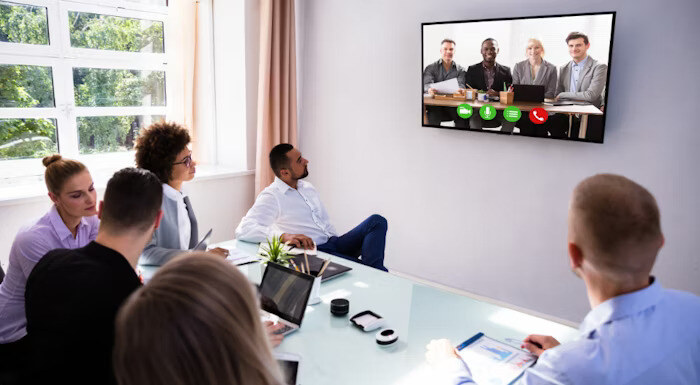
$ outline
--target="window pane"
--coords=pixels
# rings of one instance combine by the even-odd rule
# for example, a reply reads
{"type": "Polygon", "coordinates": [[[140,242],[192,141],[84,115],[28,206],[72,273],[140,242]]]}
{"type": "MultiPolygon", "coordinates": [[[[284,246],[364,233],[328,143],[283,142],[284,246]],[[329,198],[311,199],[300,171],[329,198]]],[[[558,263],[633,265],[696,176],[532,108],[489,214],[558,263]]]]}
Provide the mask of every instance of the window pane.
{"type": "Polygon", "coordinates": [[[48,26],[47,11],[45,7],[22,5],[0,1],[0,41],[5,42],[48,45],[49,43],[48,26]]]}
{"type": "Polygon", "coordinates": [[[15,108],[42,107],[54,107],[54,98],[52,72],[51,67],[47,67],[24,65],[0,65],[0,107],[15,108]]]}
{"type": "Polygon", "coordinates": [[[81,12],[69,12],[70,38],[72,47],[147,53],[164,53],[164,41],[163,22],[81,12]]]}
{"type": "Polygon", "coordinates": [[[79,139],[79,150],[81,154],[108,152],[126,151],[133,148],[135,139],[142,127],[146,127],[153,123],[164,119],[165,117],[161,115],[154,115],[152,116],[115,116],[77,117],[79,139]]]}
{"type": "Polygon", "coordinates": [[[165,71],[147,71],[112,69],[74,68],[73,75],[75,94],[75,102],[77,106],[165,106],[165,71]]]}
{"type": "Polygon", "coordinates": [[[56,119],[0,119],[0,160],[24,158],[37,158],[58,152],[56,136],[56,119]]]}

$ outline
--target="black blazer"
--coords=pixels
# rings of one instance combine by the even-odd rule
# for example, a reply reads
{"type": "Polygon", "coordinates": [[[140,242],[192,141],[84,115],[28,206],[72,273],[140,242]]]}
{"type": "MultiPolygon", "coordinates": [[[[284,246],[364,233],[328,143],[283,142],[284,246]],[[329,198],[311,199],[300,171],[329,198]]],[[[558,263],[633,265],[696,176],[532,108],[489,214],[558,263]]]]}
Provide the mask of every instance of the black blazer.
{"type": "MultiPolygon", "coordinates": [[[[466,75],[466,83],[470,86],[477,89],[487,91],[482,62],[469,66],[466,75]]],[[[512,75],[509,67],[495,63],[495,67],[496,71],[492,88],[496,91],[503,91],[503,83],[505,82],[508,88],[512,83],[512,75]]]]}

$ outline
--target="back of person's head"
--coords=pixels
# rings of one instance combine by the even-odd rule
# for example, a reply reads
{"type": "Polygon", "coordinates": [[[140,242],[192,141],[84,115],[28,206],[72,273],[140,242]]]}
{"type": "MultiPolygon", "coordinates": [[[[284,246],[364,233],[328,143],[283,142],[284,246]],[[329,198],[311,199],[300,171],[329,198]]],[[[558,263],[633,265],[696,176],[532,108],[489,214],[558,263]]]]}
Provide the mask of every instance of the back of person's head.
{"type": "Polygon", "coordinates": [[[146,232],[153,226],[161,207],[163,193],[161,183],[153,173],[147,170],[132,167],[122,169],[114,174],[107,184],[102,205],[100,228],[113,233],[122,233],[127,231],[146,232]]]}
{"type": "Polygon", "coordinates": [[[151,125],[142,131],[137,139],[135,147],[136,152],[135,159],[137,167],[146,169],[152,172],[160,179],[161,183],[168,183],[172,178],[172,170],[178,154],[190,143],[191,139],[188,130],[177,123],[161,121],[151,125]]]}
{"type": "Polygon", "coordinates": [[[270,165],[272,169],[276,176],[280,177],[280,171],[281,169],[289,167],[289,159],[287,153],[294,148],[291,144],[285,143],[281,143],[272,148],[270,152],[269,157],[270,165]]]}
{"type": "Polygon", "coordinates": [[[610,174],[598,174],[584,180],[575,188],[571,202],[570,231],[574,241],[583,249],[588,251],[588,261],[598,269],[614,276],[649,274],[655,261],[657,253],[664,242],[660,224],[660,214],[655,198],[648,190],[631,180],[622,176],[610,174]]]}
{"type": "Polygon", "coordinates": [[[77,174],[87,169],[83,163],[73,160],[64,158],[58,154],[43,157],[42,162],[45,167],[45,171],[44,178],[48,191],[56,195],[59,195],[63,186],[68,179],[77,174]]]}
{"type": "Polygon", "coordinates": [[[251,283],[234,267],[227,262],[204,252],[184,254],[164,265],[153,277],[149,283],[131,295],[117,315],[115,347],[113,360],[116,376],[120,385],[188,385],[211,384],[244,385],[277,385],[282,383],[279,368],[274,358],[260,319],[259,308],[251,283]]]}

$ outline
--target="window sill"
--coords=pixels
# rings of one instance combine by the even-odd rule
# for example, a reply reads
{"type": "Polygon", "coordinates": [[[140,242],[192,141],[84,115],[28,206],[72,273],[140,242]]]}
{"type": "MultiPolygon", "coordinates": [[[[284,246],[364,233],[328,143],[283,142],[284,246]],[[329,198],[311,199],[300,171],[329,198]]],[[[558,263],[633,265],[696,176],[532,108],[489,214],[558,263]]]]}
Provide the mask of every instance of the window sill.
{"type": "MultiPolygon", "coordinates": [[[[4,179],[4,182],[9,181],[9,183],[4,183],[0,190],[0,207],[5,206],[31,203],[46,200],[48,201],[46,187],[43,180],[43,175],[34,175],[25,177],[4,179]]],[[[253,170],[236,170],[230,167],[214,165],[201,165],[197,167],[197,173],[193,182],[230,178],[242,177],[256,174],[253,170]]],[[[102,193],[108,181],[114,173],[115,169],[91,169],[91,173],[96,188],[102,193]]]]}

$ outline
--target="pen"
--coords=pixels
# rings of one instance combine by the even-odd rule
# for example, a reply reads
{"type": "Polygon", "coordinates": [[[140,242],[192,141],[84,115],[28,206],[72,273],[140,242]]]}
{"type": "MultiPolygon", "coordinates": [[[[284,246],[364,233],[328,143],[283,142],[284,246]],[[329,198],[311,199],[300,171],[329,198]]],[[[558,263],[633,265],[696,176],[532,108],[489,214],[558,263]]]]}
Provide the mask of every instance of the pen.
{"type": "Polygon", "coordinates": [[[321,277],[323,273],[329,264],[330,262],[330,258],[323,263],[322,267],[319,272],[317,276],[317,277],[321,277]]]}
{"type": "Polygon", "coordinates": [[[304,248],[304,258],[306,266],[307,274],[311,274],[310,268],[306,251],[304,248]]]}
{"type": "Polygon", "coordinates": [[[299,272],[299,269],[293,259],[290,259],[290,261],[295,270],[299,272]]]}

